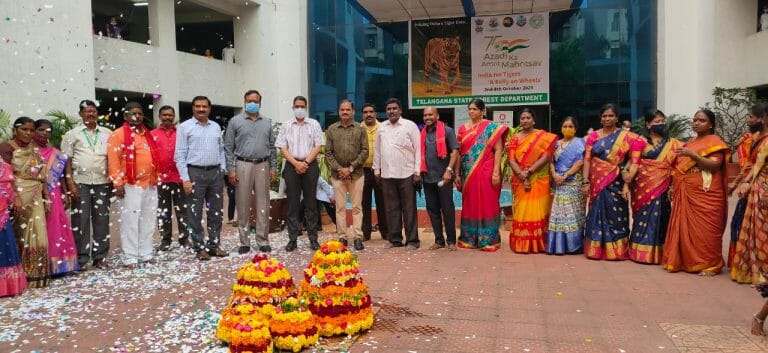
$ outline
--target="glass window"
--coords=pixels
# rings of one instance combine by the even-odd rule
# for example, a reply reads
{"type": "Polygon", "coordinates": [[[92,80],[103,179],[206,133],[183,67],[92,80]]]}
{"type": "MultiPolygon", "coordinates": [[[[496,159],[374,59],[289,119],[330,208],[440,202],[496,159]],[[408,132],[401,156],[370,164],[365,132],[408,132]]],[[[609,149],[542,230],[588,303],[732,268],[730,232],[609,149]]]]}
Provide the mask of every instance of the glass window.
{"type": "MultiPolygon", "coordinates": [[[[580,8],[550,13],[550,113],[553,126],[557,126],[564,116],[572,115],[580,120],[580,132],[585,132],[590,127],[599,127],[599,108],[606,103],[620,104],[622,120],[640,117],[644,109],[655,107],[656,63],[656,1],[602,0],[581,1],[580,8]]],[[[323,126],[337,118],[338,100],[345,98],[353,99],[358,112],[355,119],[360,120],[359,108],[365,102],[375,103],[378,112],[383,112],[384,102],[390,97],[396,97],[407,103],[408,88],[408,23],[370,23],[359,10],[358,2],[349,0],[315,0],[308,2],[310,50],[309,55],[311,84],[310,89],[310,107],[319,118],[323,126]]],[[[403,109],[406,116],[420,122],[420,111],[403,109]]],[[[440,116],[453,121],[452,110],[448,110],[440,116]]]]}

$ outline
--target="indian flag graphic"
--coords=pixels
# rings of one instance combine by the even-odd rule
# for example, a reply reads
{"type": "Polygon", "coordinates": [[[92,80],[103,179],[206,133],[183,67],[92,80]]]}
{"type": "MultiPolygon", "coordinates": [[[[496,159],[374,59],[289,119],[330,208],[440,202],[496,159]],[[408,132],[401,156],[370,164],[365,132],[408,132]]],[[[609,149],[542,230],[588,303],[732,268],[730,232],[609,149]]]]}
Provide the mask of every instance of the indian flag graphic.
{"type": "Polygon", "coordinates": [[[502,40],[498,42],[496,47],[500,50],[509,53],[519,49],[529,48],[529,45],[526,45],[529,39],[518,38],[511,40],[502,40]]]}

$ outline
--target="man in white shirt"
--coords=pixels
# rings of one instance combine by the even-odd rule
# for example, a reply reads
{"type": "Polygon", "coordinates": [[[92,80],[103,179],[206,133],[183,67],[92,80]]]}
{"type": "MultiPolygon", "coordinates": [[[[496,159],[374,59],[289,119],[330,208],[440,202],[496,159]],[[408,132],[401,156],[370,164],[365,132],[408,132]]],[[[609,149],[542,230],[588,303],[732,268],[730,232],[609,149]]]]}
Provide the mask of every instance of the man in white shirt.
{"type": "Polygon", "coordinates": [[[396,98],[390,98],[386,104],[387,121],[381,123],[375,145],[373,168],[377,180],[381,180],[387,213],[388,229],[386,248],[406,246],[410,249],[415,250],[420,246],[417,227],[416,186],[421,182],[420,168],[421,164],[421,152],[420,133],[416,124],[401,117],[402,110],[400,101],[396,98]],[[403,220],[405,228],[406,244],[403,243],[403,220]]]}
{"type": "Polygon", "coordinates": [[[285,247],[285,251],[292,252],[297,248],[297,238],[299,233],[300,215],[304,209],[304,223],[307,227],[310,249],[315,250],[320,248],[316,226],[318,217],[317,203],[311,202],[302,203],[300,199],[314,200],[320,173],[318,164],[316,160],[323,145],[323,134],[320,124],[315,120],[307,117],[307,99],[302,96],[296,96],[293,101],[293,111],[295,119],[283,123],[274,146],[279,149],[286,160],[282,174],[285,181],[288,204],[288,217],[287,221],[289,241],[285,247]]]}
{"type": "Polygon", "coordinates": [[[107,140],[112,132],[108,129],[97,125],[98,112],[96,104],[89,100],[83,100],[79,105],[79,113],[85,125],[76,127],[66,133],[62,140],[61,151],[69,157],[66,166],[66,173],[70,200],[73,206],[72,223],[73,232],[78,252],[78,262],[81,269],[85,269],[91,259],[94,267],[101,269],[107,268],[104,260],[108,254],[109,248],[109,219],[110,199],[112,195],[112,185],[108,177],[107,166],[107,140]],[[91,224],[93,233],[91,238],[91,224]]]}

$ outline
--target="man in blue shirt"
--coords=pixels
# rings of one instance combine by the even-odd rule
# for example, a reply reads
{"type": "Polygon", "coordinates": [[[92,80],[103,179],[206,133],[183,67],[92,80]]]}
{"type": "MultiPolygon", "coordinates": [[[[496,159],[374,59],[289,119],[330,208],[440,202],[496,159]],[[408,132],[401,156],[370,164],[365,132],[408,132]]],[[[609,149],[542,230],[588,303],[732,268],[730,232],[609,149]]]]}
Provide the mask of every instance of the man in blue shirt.
{"type": "Polygon", "coordinates": [[[192,100],[193,108],[193,118],[189,119],[178,126],[174,160],[182,180],[184,192],[189,198],[189,205],[188,212],[190,233],[197,258],[202,261],[210,260],[210,256],[224,257],[229,255],[219,247],[223,208],[223,175],[226,165],[220,126],[208,118],[211,110],[211,104],[209,98],[202,96],[197,96],[192,100]],[[208,240],[207,244],[203,244],[204,236],[202,225],[202,216],[203,206],[208,203],[207,220],[208,240]]]}

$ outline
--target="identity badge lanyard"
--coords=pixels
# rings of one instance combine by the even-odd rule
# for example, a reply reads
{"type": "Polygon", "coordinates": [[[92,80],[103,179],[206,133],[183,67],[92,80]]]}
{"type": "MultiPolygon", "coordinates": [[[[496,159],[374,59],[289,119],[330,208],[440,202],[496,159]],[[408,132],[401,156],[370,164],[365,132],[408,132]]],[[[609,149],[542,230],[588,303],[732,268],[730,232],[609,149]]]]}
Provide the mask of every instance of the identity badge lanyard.
{"type": "Polygon", "coordinates": [[[83,132],[86,138],[87,142],[89,146],[92,151],[95,151],[97,142],[98,142],[98,130],[95,131],[93,142],[91,139],[89,135],[86,130],[88,129],[84,129],[83,132]]]}

